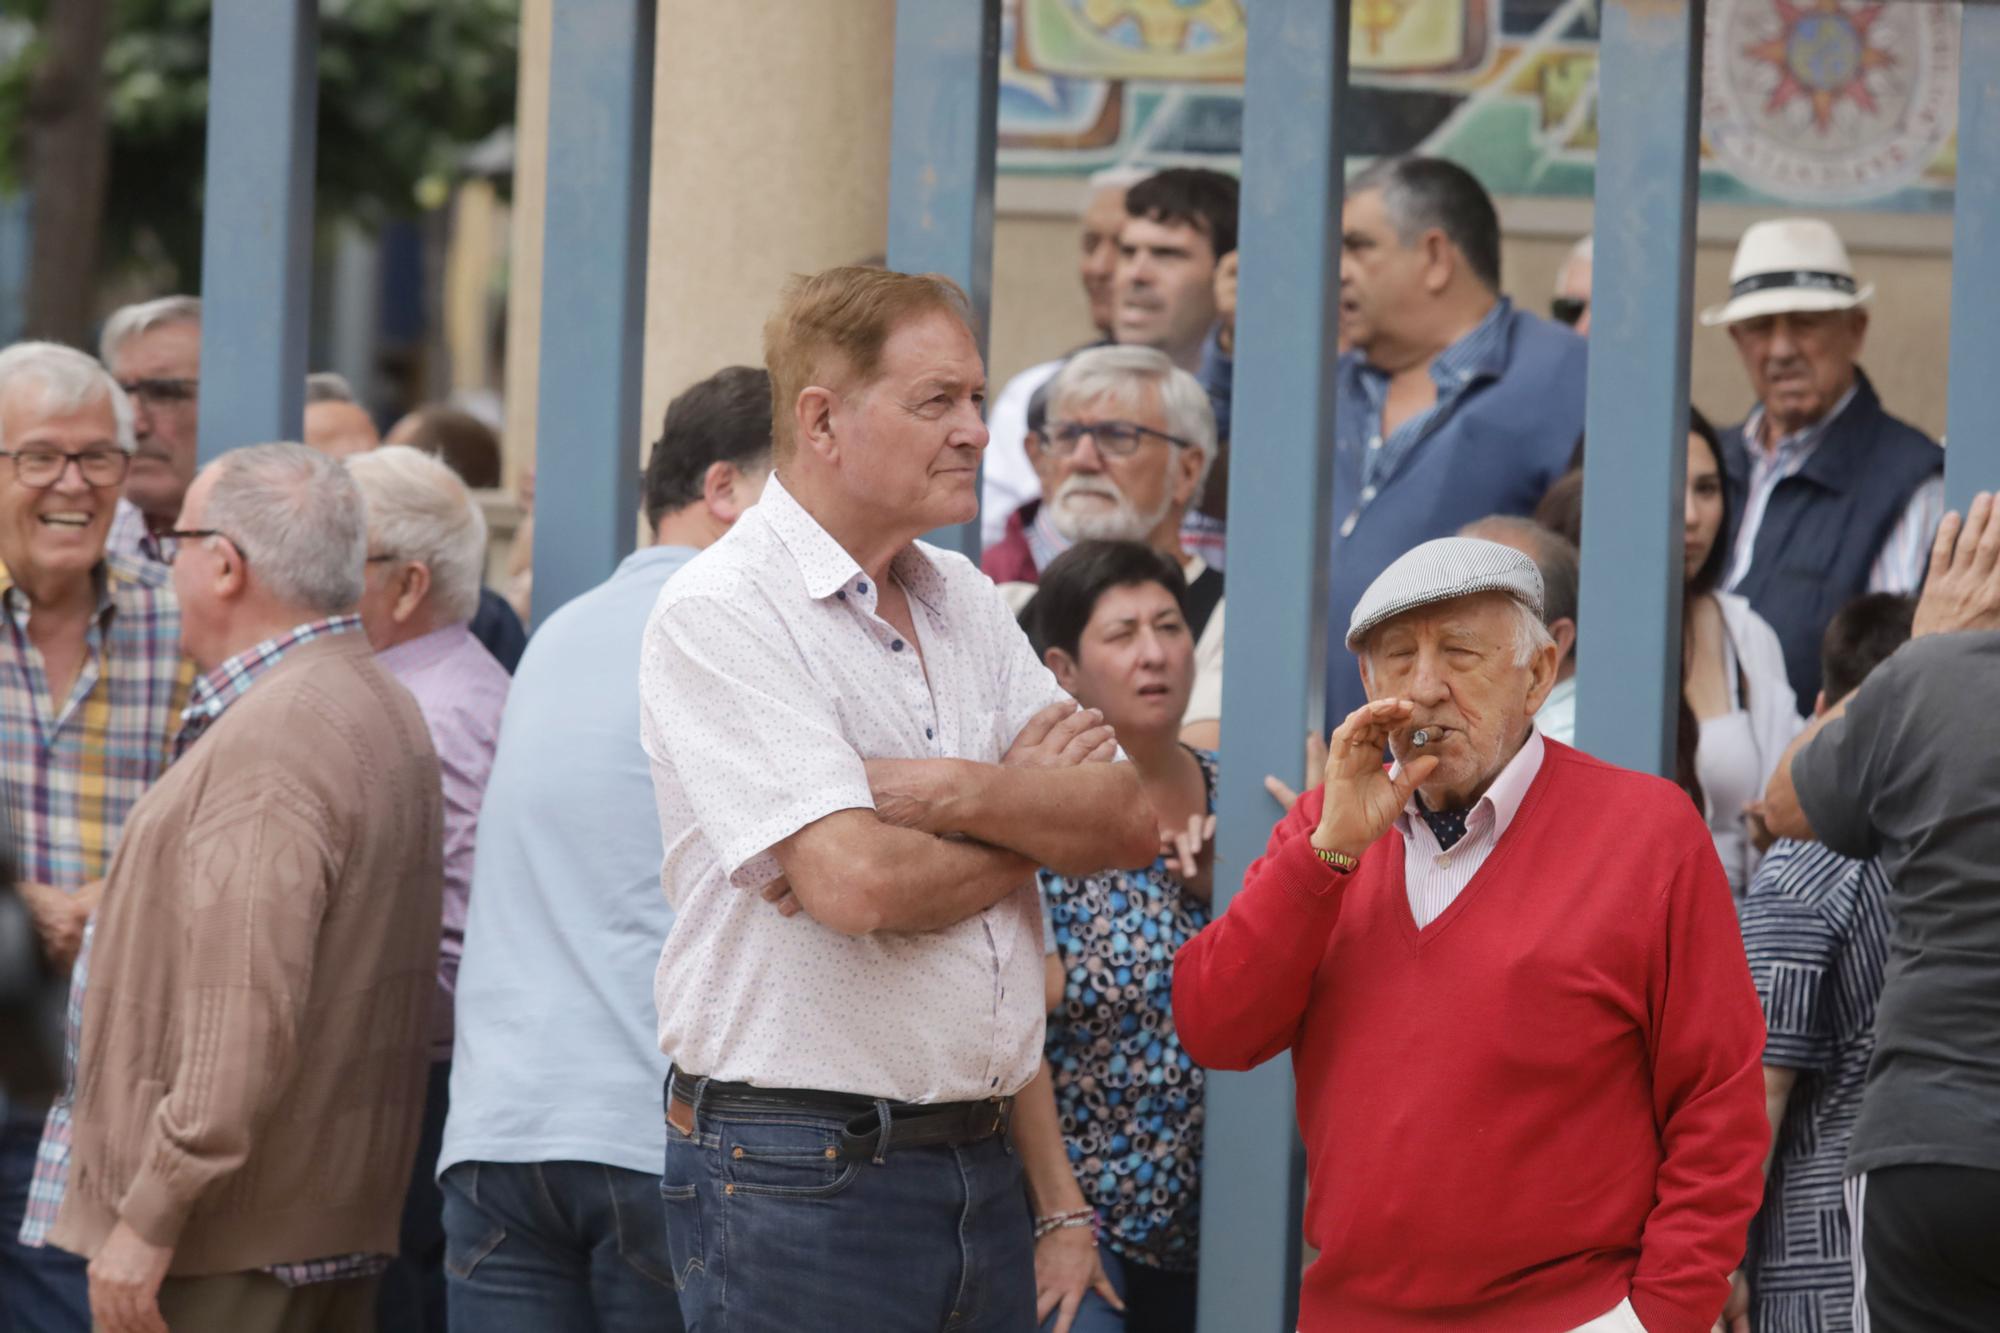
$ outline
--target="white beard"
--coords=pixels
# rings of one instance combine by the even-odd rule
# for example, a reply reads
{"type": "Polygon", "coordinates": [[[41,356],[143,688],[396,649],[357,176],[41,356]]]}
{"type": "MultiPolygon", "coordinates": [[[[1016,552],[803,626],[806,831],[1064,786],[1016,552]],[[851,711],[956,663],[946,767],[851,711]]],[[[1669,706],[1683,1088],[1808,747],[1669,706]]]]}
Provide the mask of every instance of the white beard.
{"type": "Polygon", "coordinates": [[[1151,515],[1140,514],[1121,490],[1109,481],[1078,474],[1066,479],[1049,502],[1050,520],[1059,533],[1071,541],[1098,540],[1117,540],[1145,542],[1165,517],[1172,503],[1171,494],[1163,491],[1160,503],[1151,515]],[[1068,501],[1079,495],[1097,496],[1114,502],[1111,508],[1072,509],[1068,501]]]}

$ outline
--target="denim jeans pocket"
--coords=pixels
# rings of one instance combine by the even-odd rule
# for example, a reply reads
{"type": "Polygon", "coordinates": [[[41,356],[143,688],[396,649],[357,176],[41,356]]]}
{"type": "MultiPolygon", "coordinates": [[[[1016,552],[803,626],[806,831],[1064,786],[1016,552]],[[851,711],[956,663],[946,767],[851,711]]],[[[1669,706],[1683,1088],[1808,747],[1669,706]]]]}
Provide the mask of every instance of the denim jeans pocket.
{"type": "Polygon", "coordinates": [[[705,1265],[700,1193],[703,1182],[713,1180],[714,1150],[669,1129],[659,1188],[664,1250],[670,1284],[678,1291],[684,1290],[693,1274],[705,1265]]]}
{"type": "Polygon", "coordinates": [[[444,1266],[449,1275],[461,1281],[470,1279],[477,1268],[505,1239],[506,1228],[486,1215],[476,1204],[479,1162],[454,1164],[440,1180],[444,1199],[443,1218],[445,1237],[444,1266]]]}
{"type": "Polygon", "coordinates": [[[718,1122],[724,1196],[748,1195],[796,1199],[835,1198],[851,1184],[861,1167],[858,1162],[842,1158],[838,1150],[840,1126],[830,1121],[802,1119],[748,1118],[718,1122]]]}

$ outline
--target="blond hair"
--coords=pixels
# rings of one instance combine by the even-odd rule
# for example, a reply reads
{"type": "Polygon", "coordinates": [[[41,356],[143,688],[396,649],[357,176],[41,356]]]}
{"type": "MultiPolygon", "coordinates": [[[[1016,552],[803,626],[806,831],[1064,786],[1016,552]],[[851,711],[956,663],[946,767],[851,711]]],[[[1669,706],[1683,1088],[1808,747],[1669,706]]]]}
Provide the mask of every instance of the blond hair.
{"type": "Polygon", "coordinates": [[[795,407],[799,394],[809,386],[867,385],[878,376],[883,347],[896,328],[913,317],[934,312],[946,312],[971,328],[971,307],[965,293],[952,279],[936,273],[913,275],[882,269],[849,265],[790,280],[777,310],[766,323],[764,337],[765,361],[771,377],[774,461],[788,461],[795,444],[795,407]]]}

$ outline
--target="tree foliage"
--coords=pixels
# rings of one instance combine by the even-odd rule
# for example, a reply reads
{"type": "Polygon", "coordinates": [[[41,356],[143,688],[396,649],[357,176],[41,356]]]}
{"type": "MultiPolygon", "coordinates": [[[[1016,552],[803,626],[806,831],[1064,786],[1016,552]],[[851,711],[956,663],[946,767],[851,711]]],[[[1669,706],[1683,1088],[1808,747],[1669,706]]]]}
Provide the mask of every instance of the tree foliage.
{"type": "MultiPolygon", "coordinates": [[[[464,150],[513,120],[518,53],[518,0],[320,0],[316,198],[320,220],[351,219],[370,225],[435,204],[464,150]]],[[[183,287],[198,286],[207,123],[210,0],[113,0],[113,28],[105,58],[112,141],[103,251],[107,269],[136,260],[171,263],[183,287]]],[[[0,70],[0,183],[21,184],[20,134],[29,82],[40,52],[32,28],[57,0],[32,0],[12,6],[27,38],[0,70]]]]}

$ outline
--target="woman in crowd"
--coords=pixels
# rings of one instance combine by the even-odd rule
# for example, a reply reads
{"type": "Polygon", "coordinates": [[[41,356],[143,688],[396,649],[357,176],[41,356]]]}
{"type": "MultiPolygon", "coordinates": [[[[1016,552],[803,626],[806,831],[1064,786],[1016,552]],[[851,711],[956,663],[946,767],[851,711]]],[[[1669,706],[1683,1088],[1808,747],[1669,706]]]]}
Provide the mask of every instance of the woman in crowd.
{"type": "Polygon", "coordinates": [[[1147,868],[1072,879],[1043,872],[1042,887],[1065,985],[1049,1020],[1046,1053],[1070,1168],[1087,1206],[1064,1213],[1048,1210],[1056,1191],[1036,1187],[1034,1164],[1027,1164],[1036,1201],[1038,1278],[1049,1330],[1057,1326],[1050,1277],[1089,1227],[1096,1231],[1099,1262],[1125,1305],[1122,1313],[1095,1291],[1086,1296],[1071,1327],[1081,1332],[1193,1330],[1203,1074],[1178,1044],[1170,1006],[1173,956],[1209,919],[1216,756],[1180,745],[1179,723],[1194,680],[1193,640],[1184,616],[1185,581],[1176,562],[1139,543],[1085,541],[1065,552],[1043,571],[1030,628],[1037,648],[1064,687],[1086,707],[1099,711],[1136,767],[1162,830],[1160,856],[1147,868]]]}
{"type": "Polygon", "coordinates": [[[1720,449],[1715,429],[1695,411],[1688,442],[1684,540],[1683,685],[1676,777],[1703,808],[1733,892],[1741,897],[1767,840],[1757,814],[1758,802],[1784,751],[1802,726],[1776,634],[1743,598],[1721,591],[1731,564],[1728,500],[1720,468],[1720,449]]]}

